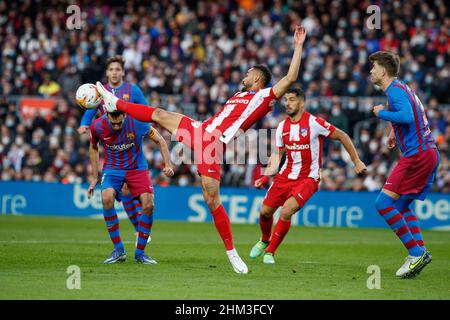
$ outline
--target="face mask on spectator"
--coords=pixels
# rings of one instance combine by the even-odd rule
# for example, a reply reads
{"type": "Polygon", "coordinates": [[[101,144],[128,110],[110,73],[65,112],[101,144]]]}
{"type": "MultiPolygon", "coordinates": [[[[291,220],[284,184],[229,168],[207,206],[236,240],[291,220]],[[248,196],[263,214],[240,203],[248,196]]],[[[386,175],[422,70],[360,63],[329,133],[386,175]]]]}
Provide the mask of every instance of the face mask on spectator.
{"type": "Polygon", "coordinates": [[[351,84],[348,88],[348,90],[350,94],[354,94],[356,93],[358,88],[356,86],[352,85],[351,84]]]}
{"type": "Polygon", "coordinates": [[[377,151],[378,147],[378,143],[375,141],[371,141],[369,144],[369,148],[372,153],[375,153],[377,151]]]}
{"type": "Polygon", "coordinates": [[[11,141],[9,137],[7,136],[3,137],[2,138],[2,144],[4,145],[8,145],[11,141]]]}
{"type": "Polygon", "coordinates": [[[180,186],[184,186],[188,185],[189,181],[186,177],[181,177],[178,181],[178,182],[180,186]]]}
{"type": "Polygon", "coordinates": [[[416,72],[419,71],[419,67],[417,63],[413,63],[411,66],[411,70],[412,72],[416,72]]]}
{"type": "Polygon", "coordinates": [[[362,143],[367,143],[365,142],[369,141],[370,137],[368,136],[370,135],[365,134],[361,135],[360,139],[362,143]]]}
{"type": "Polygon", "coordinates": [[[436,67],[438,68],[442,68],[444,65],[444,60],[440,55],[438,58],[437,56],[436,63],[436,67]]]}
{"type": "Polygon", "coordinates": [[[338,108],[333,108],[332,111],[332,115],[335,116],[339,116],[341,114],[341,110],[338,108]]]}
{"type": "Polygon", "coordinates": [[[5,123],[7,127],[13,127],[15,125],[15,121],[14,118],[9,117],[7,118],[5,123]]]}
{"type": "Polygon", "coordinates": [[[409,73],[408,72],[405,76],[405,78],[404,78],[406,82],[411,82],[412,80],[412,75],[409,73]]]}
{"type": "Polygon", "coordinates": [[[65,134],[68,135],[72,135],[74,131],[72,127],[66,127],[65,130],[65,134]]]}
{"type": "Polygon", "coordinates": [[[350,101],[348,104],[348,109],[353,110],[356,108],[357,104],[355,101],[350,101]]]}
{"type": "Polygon", "coordinates": [[[23,137],[19,136],[18,136],[15,141],[15,142],[18,146],[22,146],[24,144],[24,140],[23,137]]]}
{"type": "Polygon", "coordinates": [[[433,77],[431,76],[426,76],[425,81],[426,84],[431,84],[433,81],[433,77]]]}
{"type": "Polygon", "coordinates": [[[312,80],[312,76],[311,73],[307,72],[306,72],[303,77],[304,81],[308,82],[312,80]]]}

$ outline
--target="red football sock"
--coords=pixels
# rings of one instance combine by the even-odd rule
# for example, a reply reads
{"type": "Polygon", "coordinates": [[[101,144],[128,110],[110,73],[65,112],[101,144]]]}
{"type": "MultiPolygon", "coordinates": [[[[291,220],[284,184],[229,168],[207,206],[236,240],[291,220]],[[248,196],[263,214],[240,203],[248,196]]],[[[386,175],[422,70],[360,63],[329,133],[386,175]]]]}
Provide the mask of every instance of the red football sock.
{"type": "Polygon", "coordinates": [[[233,242],[230,222],[227,214],[223,206],[221,205],[212,212],[212,215],[214,220],[215,226],[226,248],[226,250],[230,250],[234,249],[234,245],[233,242]]]}
{"type": "Polygon", "coordinates": [[[152,115],[156,108],[154,107],[138,104],[130,103],[119,99],[116,104],[117,110],[122,111],[128,114],[137,120],[144,122],[151,122],[152,120],[152,115]]]}
{"type": "Polygon", "coordinates": [[[276,250],[283,240],[288,231],[289,231],[291,223],[291,220],[285,221],[280,218],[277,223],[273,232],[271,240],[269,245],[265,251],[269,252],[274,254],[276,250]]]}
{"type": "Polygon", "coordinates": [[[273,222],[273,216],[270,217],[266,217],[262,215],[260,215],[259,223],[262,234],[262,238],[261,240],[265,242],[269,242],[271,234],[273,222]]]}

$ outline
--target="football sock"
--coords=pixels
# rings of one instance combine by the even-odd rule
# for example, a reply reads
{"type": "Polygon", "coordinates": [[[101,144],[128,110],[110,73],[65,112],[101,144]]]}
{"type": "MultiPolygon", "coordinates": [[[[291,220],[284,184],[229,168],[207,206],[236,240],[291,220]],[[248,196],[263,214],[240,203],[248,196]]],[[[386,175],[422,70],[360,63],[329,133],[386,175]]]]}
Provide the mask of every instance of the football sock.
{"type": "Polygon", "coordinates": [[[127,214],[130,221],[133,225],[135,229],[136,232],[138,232],[138,227],[139,217],[141,213],[141,208],[140,204],[138,200],[133,200],[132,196],[133,195],[130,194],[123,196],[122,195],[121,200],[124,208],[127,214]]]}
{"type": "Polygon", "coordinates": [[[144,252],[151,229],[153,222],[153,214],[149,215],[143,214],[141,214],[139,221],[138,236],[136,248],[135,253],[135,258],[139,257],[140,255],[144,253],[144,252]]]}
{"type": "Polygon", "coordinates": [[[421,231],[420,224],[416,216],[410,207],[413,200],[411,199],[405,200],[407,199],[398,199],[395,205],[396,209],[401,213],[407,224],[410,231],[418,245],[423,249],[426,250],[423,239],[421,231]]]}
{"type": "Polygon", "coordinates": [[[270,240],[273,222],[273,216],[267,217],[260,215],[259,223],[262,234],[262,236],[261,240],[264,242],[269,242],[270,240]]]}
{"type": "Polygon", "coordinates": [[[376,200],[376,208],[379,213],[386,221],[391,228],[396,234],[402,242],[405,247],[408,251],[409,255],[414,256],[421,256],[423,253],[423,251],[417,243],[414,238],[407,225],[405,220],[400,212],[396,209],[395,204],[395,200],[386,194],[381,191],[376,200]]]}
{"type": "Polygon", "coordinates": [[[120,250],[118,251],[124,252],[124,248],[120,235],[119,225],[119,221],[114,207],[110,209],[103,209],[103,212],[104,218],[110,238],[114,245],[115,249],[120,250]]]}
{"type": "Polygon", "coordinates": [[[222,205],[219,206],[219,207],[215,209],[212,213],[212,215],[214,222],[216,228],[226,248],[226,250],[230,250],[234,249],[234,247],[232,235],[230,222],[227,214],[226,211],[222,205]]]}
{"type": "Polygon", "coordinates": [[[276,250],[283,240],[285,236],[289,230],[291,225],[291,220],[284,220],[280,218],[277,223],[272,234],[269,245],[266,249],[265,251],[274,254],[276,250]]]}
{"type": "Polygon", "coordinates": [[[152,115],[154,111],[156,108],[150,106],[138,104],[130,103],[119,99],[116,104],[117,110],[122,111],[128,114],[138,120],[144,122],[151,122],[152,120],[152,115]]]}

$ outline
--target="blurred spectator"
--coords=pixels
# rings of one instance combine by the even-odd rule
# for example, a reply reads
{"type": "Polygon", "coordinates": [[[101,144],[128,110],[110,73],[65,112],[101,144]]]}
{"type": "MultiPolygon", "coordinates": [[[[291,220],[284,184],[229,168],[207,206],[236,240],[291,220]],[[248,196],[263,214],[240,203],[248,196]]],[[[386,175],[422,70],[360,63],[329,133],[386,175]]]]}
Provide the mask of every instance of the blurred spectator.
{"type": "MultiPolygon", "coordinates": [[[[273,83],[286,73],[292,53],[291,38],[293,25],[301,23],[309,30],[298,82],[307,92],[307,109],[343,129],[354,139],[362,158],[369,165],[369,174],[363,178],[355,177],[348,161],[334,143],[324,140],[322,190],[379,190],[399,156],[398,150],[389,151],[385,145],[386,129],[383,123],[374,120],[370,110],[374,104],[385,103],[384,95],[367,80],[370,67],[367,58],[375,50],[393,50],[401,56],[401,78],[413,86],[427,110],[431,128],[440,150],[442,161],[435,191],[450,192],[450,47],[450,21],[449,7],[444,1],[422,5],[421,1],[402,2],[400,11],[397,2],[383,2],[382,17],[382,30],[368,30],[365,25],[365,2],[345,1],[320,1],[316,3],[295,1],[224,1],[157,1],[145,6],[138,1],[131,0],[120,6],[105,2],[83,0],[78,2],[82,10],[82,30],[68,30],[65,25],[66,9],[71,1],[0,1],[0,172],[2,180],[16,180],[73,183],[84,181],[91,170],[87,153],[88,137],[79,137],[76,131],[83,111],[74,105],[73,94],[81,83],[103,80],[105,60],[110,56],[121,53],[126,59],[126,79],[139,85],[152,105],[187,114],[197,120],[203,121],[219,110],[225,101],[241,88],[241,81],[248,68],[259,63],[268,65],[273,73],[273,83]],[[22,119],[16,102],[19,95],[38,95],[57,98],[55,113],[50,123],[40,116],[30,120],[22,119]]],[[[168,180],[160,173],[160,156],[151,142],[146,142],[145,150],[155,184],[194,185],[199,183],[195,165],[177,165],[175,178],[168,180]]],[[[253,159],[250,165],[224,164],[223,184],[249,187],[261,171],[260,159],[253,159]]],[[[271,129],[284,119],[280,102],[270,114],[256,125],[254,129],[271,129]]],[[[167,132],[163,132],[166,139],[171,139],[167,132]]]]}

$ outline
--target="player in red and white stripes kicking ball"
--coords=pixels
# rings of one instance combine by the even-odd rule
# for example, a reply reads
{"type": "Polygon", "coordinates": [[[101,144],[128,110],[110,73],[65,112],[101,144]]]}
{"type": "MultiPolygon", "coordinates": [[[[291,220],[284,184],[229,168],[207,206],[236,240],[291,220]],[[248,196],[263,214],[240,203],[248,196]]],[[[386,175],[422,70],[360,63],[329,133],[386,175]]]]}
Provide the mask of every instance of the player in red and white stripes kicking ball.
{"type": "Polygon", "coordinates": [[[250,258],[255,259],[263,254],[263,262],[267,264],[275,264],[274,253],[291,227],[291,217],[302,208],[314,193],[318,190],[322,158],[322,147],[324,137],[340,141],[348,153],[354,165],[354,169],[357,174],[363,174],[367,169],[365,165],[361,160],[349,136],[344,132],[330,124],[323,119],[304,111],[305,95],[301,89],[293,89],[284,94],[285,110],[288,117],[278,125],[276,132],[276,143],[275,150],[270,158],[263,177],[255,181],[255,187],[260,188],[268,182],[270,176],[277,172],[281,158],[286,152],[286,159],[282,167],[274,179],[268,190],[260,211],[260,227],[262,234],[261,240],[254,245],[250,252],[250,258]],[[279,219],[272,234],[273,216],[278,207],[282,207],[279,219]]]}
{"type": "Polygon", "coordinates": [[[194,151],[196,163],[201,180],[204,199],[211,213],[216,227],[226,248],[227,255],[236,273],[247,274],[249,269],[239,256],[234,246],[230,223],[229,219],[219,197],[220,179],[221,179],[220,168],[223,152],[227,143],[240,131],[245,131],[269,112],[276,99],[281,98],[297,80],[306,33],[305,28],[296,25],[294,35],[294,51],[287,75],[272,87],[268,87],[271,80],[271,74],[265,66],[259,65],[249,69],[242,81],[243,89],[228,100],[222,109],[216,115],[202,123],[196,121],[184,115],[167,111],[163,109],[129,103],[119,99],[102,87],[101,83],[97,82],[98,91],[103,97],[105,109],[109,112],[122,111],[129,114],[137,120],[147,122],[155,122],[170,132],[176,134],[177,140],[188,146],[194,151]]]}

